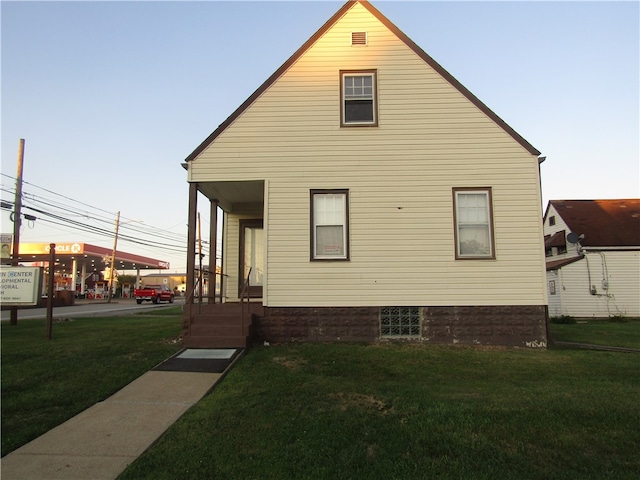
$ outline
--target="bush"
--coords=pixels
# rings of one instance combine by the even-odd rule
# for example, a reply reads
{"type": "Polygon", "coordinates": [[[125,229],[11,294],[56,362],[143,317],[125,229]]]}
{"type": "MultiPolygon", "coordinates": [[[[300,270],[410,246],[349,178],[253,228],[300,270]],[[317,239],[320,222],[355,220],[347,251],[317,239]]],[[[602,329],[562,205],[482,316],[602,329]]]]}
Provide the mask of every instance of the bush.
{"type": "Polygon", "coordinates": [[[567,315],[563,315],[558,317],[553,317],[550,319],[551,323],[558,324],[577,324],[576,319],[572,316],[567,315]]]}
{"type": "Polygon", "coordinates": [[[613,315],[608,318],[608,321],[613,322],[625,322],[629,321],[627,319],[624,315],[613,315]]]}

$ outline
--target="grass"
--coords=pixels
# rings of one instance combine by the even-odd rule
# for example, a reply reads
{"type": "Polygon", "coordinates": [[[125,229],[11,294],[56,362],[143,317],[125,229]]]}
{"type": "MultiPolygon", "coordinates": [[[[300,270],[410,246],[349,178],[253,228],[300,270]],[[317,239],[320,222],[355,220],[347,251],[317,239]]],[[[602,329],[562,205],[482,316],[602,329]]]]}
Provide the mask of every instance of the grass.
{"type": "MultiPolygon", "coordinates": [[[[302,479],[335,478],[410,479],[414,478],[621,479],[640,477],[640,408],[640,358],[637,354],[561,349],[542,350],[452,347],[421,345],[294,344],[255,348],[245,355],[217,388],[178,420],[157,443],[122,474],[121,479],[215,479],[219,478],[302,479]]],[[[23,321],[17,326],[2,325],[2,455],[107,397],[182,347],[172,341],[180,332],[179,306],[143,315],[78,320],[54,324],[53,341],[46,341],[44,321],[23,321]]],[[[576,332],[586,331],[587,344],[603,336],[599,330],[590,329],[588,324],[550,326],[554,337],[558,327],[569,327],[565,341],[577,341],[576,332]]],[[[638,323],[615,323],[620,339],[634,336],[638,323]]]]}
{"type": "Polygon", "coordinates": [[[120,479],[208,479],[229,478],[291,479],[357,478],[386,479],[434,478],[569,479],[636,478],[640,474],[639,433],[640,371],[636,354],[566,350],[493,349],[404,345],[295,344],[252,349],[219,386],[170,428],[164,437],[125,471],[120,479]]]}
{"type": "Polygon", "coordinates": [[[45,320],[21,320],[16,327],[2,322],[2,375],[1,379],[2,417],[2,456],[54,427],[94,404],[103,400],[181,348],[181,344],[174,341],[180,333],[180,306],[169,309],[160,309],[151,313],[121,317],[90,318],[54,323],[52,340],[46,340],[45,320]]]}
{"type": "Polygon", "coordinates": [[[549,324],[551,338],[555,341],[581,343],[600,345],[608,345],[631,348],[640,349],[640,319],[626,319],[626,321],[611,321],[607,319],[590,319],[579,321],[574,324],[549,324]]]}

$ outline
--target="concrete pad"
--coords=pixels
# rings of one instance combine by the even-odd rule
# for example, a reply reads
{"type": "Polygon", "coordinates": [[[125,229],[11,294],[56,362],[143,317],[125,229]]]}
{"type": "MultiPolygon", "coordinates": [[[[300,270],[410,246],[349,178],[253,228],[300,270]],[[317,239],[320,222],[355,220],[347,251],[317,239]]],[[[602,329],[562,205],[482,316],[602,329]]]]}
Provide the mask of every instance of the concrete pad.
{"type": "Polygon", "coordinates": [[[176,358],[197,359],[229,359],[236,353],[237,349],[188,349],[176,356],[176,358]]]}
{"type": "Polygon", "coordinates": [[[104,402],[141,402],[164,403],[182,403],[195,404],[211,389],[220,378],[222,374],[216,373],[186,372],[158,371],[149,371],[106,400],[104,402]]]}
{"type": "Polygon", "coordinates": [[[128,457],[70,456],[48,455],[15,455],[11,454],[2,459],[2,480],[114,480],[132,463],[136,460],[135,456],[128,457]]]}
{"type": "Polygon", "coordinates": [[[148,448],[181,416],[211,390],[222,374],[212,373],[149,371],[106,400],[95,405],[4,457],[1,461],[2,480],[90,480],[115,479],[131,463],[148,448]]]}
{"type": "Polygon", "coordinates": [[[39,454],[56,455],[81,455],[92,456],[104,454],[111,456],[139,456],[173,423],[190,408],[190,405],[181,404],[122,404],[107,402],[102,402],[83,412],[20,448],[16,452],[29,455],[39,454]]]}

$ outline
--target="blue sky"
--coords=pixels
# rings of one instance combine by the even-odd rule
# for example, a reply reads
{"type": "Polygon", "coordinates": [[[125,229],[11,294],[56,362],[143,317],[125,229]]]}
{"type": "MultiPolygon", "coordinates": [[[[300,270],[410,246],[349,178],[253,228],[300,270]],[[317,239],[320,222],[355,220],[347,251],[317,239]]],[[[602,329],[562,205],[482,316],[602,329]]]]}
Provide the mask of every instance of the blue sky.
{"type": "MultiPolygon", "coordinates": [[[[19,138],[25,138],[24,181],[101,210],[114,221],[118,210],[125,221],[142,220],[146,226],[167,231],[172,238],[186,237],[187,193],[186,173],[179,164],[228,116],[342,6],[343,2],[328,1],[70,2],[1,1],[2,174],[16,176],[19,138]]],[[[640,196],[639,133],[640,12],[638,2],[372,1],[373,5],[489,107],[548,158],[542,166],[543,202],[553,199],[627,198],[640,196]]],[[[22,242],[62,242],[75,240],[110,247],[112,240],[37,222],[21,231],[22,242]]],[[[184,270],[184,257],[171,252],[124,243],[122,250],[171,261],[173,270],[184,270]]],[[[2,176],[2,199],[11,201],[12,179],[2,176]]],[[[13,227],[3,209],[1,231],[10,233],[13,227]]],[[[209,230],[203,210],[203,232],[209,230]]],[[[25,191],[38,192],[37,188],[25,185],[25,191]]]]}

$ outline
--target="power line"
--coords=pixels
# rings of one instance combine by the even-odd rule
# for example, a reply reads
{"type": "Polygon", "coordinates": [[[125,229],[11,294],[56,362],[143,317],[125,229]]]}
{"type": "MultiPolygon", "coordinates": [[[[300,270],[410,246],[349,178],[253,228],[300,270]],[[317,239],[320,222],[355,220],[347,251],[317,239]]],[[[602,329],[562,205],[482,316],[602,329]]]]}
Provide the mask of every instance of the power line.
{"type": "MultiPolygon", "coordinates": [[[[79,211],[76,207],[42,196],[28,192],[22,192],[27,202],[26,208],[43,215],[39,219],[45,222],[63,227],[69,226],[75,230],[79,230],[94,234],[111,238],[113,234],[110,227],[113,219],[104,217],[103,213],[112,214],[107,211],[27,182],[23,182],[29,185],[87,208],[95,210],[102,213],[91,213],[87,211],[79,211]],[[109,226],[104,228],[68,217],[77,217],[100,224],[105,224],[109,226]],[[44,209],[42,205],[62,211],[64,215],[59,212],[54,213],[44,209]]],[[[120,224],[124,229],[135,233],[118,235],[123,241],[143,246],[171,251],[182,254],[186,253],[186,236],[146,224],[138,220],[128,219],[123,218],[124,222],[120,224]],[[143,237],[162,238],[162,242],[143,237]],[[169,242],[176,242],[180,245],[173,244],[169,242]]],[[[14,203],[3,201],[3,208],[12,208],[14,203]]],[[[1,191],[12,193],[10,189],[4,186],[1,191]]],[[[2,174],[3,177],[12,178],[10,175],[2,174]]]]}

